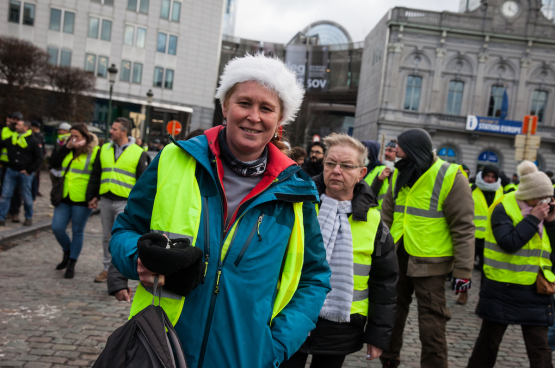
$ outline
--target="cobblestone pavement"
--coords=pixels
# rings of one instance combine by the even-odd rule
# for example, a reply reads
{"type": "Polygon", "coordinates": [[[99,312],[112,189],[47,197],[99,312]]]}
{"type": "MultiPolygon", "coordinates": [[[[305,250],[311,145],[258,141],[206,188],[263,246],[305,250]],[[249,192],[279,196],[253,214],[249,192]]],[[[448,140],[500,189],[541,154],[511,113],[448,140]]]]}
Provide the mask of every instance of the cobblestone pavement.
{"type": "MultiPolygon", "coordinates": [[[[63,279],[63,271],[53,270],[63,254],[51,231],[43,231],[18,239],[16,246],[0,253],[0,367],[51,368],[71,366],[80,367],[90,367],[98,356],[111,332],[126,321],[130,305],[116,300],[107,294],[106,285],[91,282],[101,269],[102,250],[101,243],[102,230],[99,216],[91,216],[86,229],[84,247],[76,267],[75,278],[70,280],[63,279]]],[[[472,348],[480,327],[480,320],[474,313],[477,294],[476,288],[471,290],[468,304],[464,306],[455,305],[455,295],[449,290],[448,303],[453,319],[447,324],[450,367],[466,366],[472,348]]],[[[508,329],[501,347],[497,367],[529,367],[520,329],[513,326],[508,329]]],[[[405,344],[402,355],[403,367],[419,367],[419,343],[415,302],[411,310],[405,333],[405,344]]],[[[365,350],[347,357],[344,367],[380,367],[378,362],[367,363],[365,350]]],[[[131,283],[132,288],[136,287],[136,282],[131,283]]]]}

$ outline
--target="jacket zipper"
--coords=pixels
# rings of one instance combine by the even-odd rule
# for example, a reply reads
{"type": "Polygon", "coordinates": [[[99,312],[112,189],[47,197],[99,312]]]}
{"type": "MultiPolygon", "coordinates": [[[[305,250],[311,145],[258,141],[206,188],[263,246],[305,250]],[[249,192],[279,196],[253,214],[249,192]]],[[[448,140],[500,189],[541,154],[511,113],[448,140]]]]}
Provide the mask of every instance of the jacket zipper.
{"type": "Polygon", "coordinates": [[[239,265],[253,238],[256,231],[258,230],[258,234],[259,240],[263,240],[260,234],[259,228],[265,215],[266,214],[262,213],[259,216],[257,221],[253,227],[246,241],[237,258],[234,263],[236,269],[239,265]]]}
{"type": "Polygon", "coordinates": [[[204,285],[209,262],[210,252],[210,243],[209,220],[209,212],[208,201],[206,197],[203,197],[203,201],[205,210],[204,217],[204,232],[205,242],[204,246],[205,264],[205,269],[202,282],[204,285]]]}

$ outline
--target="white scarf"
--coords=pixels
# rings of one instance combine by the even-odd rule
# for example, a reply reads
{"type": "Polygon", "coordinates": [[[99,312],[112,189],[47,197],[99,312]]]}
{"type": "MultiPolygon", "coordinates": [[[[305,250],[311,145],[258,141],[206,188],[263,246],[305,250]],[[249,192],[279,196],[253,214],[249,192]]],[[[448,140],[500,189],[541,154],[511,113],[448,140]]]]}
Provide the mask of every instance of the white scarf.
{"type": "Polygon", "coordinates": [[[327,295],[319,316],[325,319],[336,322],[349,322],[354,289],[352,236],[347,214],[352,212],[352,208],[351,201],[338,201],[323,194],[320,197],[322,202],[320,208],[318,219],[321,230],[326,251],[326,259],[330,266],[332,272],[330,282],[332,289],[327,295]]]}
{"type": "Polygon", "coordinates": [[[498,178],[497,182],[493,183],[487,183],[483,180],[482,175],[482,171],[480,171],[476,176],[476,180],[475,182],[477,187],[483,191],[495,192],[496,191],[500,188],[501,184],[501,178],[498,178]]]}

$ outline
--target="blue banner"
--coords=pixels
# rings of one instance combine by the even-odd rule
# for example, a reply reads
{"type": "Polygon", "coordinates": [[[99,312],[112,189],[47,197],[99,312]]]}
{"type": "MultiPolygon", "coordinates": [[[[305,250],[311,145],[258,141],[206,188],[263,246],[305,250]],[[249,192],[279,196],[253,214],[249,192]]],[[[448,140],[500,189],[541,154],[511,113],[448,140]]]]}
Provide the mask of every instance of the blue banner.
{"type": "Polygon", "coordinates": [[[470,115],[468,115],[467,119],[466,130],[472,131],[483,132],[497,133],[501,134],[514,135],[521,134],[522,128],[522,121],[513,121],[490,117],[481,117],[470,115]]]}

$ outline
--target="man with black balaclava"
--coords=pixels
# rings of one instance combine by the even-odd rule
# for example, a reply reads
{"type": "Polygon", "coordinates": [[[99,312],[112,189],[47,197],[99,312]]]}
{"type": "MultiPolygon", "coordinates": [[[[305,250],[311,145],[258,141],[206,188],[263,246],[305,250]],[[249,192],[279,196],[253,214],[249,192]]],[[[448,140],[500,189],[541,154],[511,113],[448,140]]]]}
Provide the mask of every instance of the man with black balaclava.
{"type": "Polygon", "coordinates": [[[447,274],[453,273],[453,288],[457,294],[469,289],[474,260],[474,210],[470,188],[460,166],[443,161],[434,155],[431,137],[423,129],[411,129],[399,134],[397,157],[402,159],[395,164],[395,171],[382,205],[382,220],[389,226],[396,245],[399,264],[399,278],[397,289],[396,319],[390,347],[380,358],[384,367],[399,367],[403,333],[414,291],[418,305],[418,317],[420,340],[422,344],[421,368],[448,368],[446,335],[446,323],[451,317],[446,305],[445,282],[447,274]]]}
{"type": "Polygon", "coordinates": [[[380,162],[379,158],[380,146],[378,142],[374,141],[362,141],[362,144],[366,146],[368,150],[367,165],[367,174],[364,179],[369,185],[376,196],[378,201],[378,205],[377,209],[381,210],[384,196],[389,186],[389,178],[391,171],[390,169],[380,162]]]}
{"type": "Polygon", "coordinates": [[[308,151],[309,157],[302,166],[302,170],[307,174],[312,177],[319,175],[323,172],[323,162],[325,151],[325,145],[321,142],[313,142],[308,151]]]}

